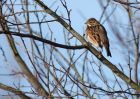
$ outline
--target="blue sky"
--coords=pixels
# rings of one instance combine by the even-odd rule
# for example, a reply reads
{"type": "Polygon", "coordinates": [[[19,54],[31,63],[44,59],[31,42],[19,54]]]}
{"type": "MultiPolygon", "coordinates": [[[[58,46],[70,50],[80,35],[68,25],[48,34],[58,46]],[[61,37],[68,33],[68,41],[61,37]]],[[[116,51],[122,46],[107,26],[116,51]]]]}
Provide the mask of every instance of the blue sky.
{"type": "MultiPolygon", "coordinates": [[[[127,56],[127,54],[126,49],[123,49],[119,44],[115,37],[114,32],[115,31],[112,31],[109,24],[110,24],[114,27],[118,27],[120,30],[120,34],[123,36],[127,35],[127,33],[122,33],[124,32],[126,28],[125,26],[121,26],[120,24],[125,25],[129,25],[128,22],[128,16],[124,8],[120,5],[112,1],[109,6],[106,10],[106,12],[111,13],[113,9],[115,9],[114,13],[111,15],[109,19],[111,21],[104,21],[106,20],[106,16],[104,14],[101,20],[101,24],[103,22],[105,23],[103,24],[107,31],[110,42],[111,50],[112,54],[112,58],[107,57],[107,59],[108,59],[119,68],[118,64],[121,63],[121,65],[123,65],[125,73],[128,74],[128,68],[126,63],[126,59],[121,55],[124,54],[127,56]],[[118,22],[122,22],[120,23],[115,23],[115,21],[118,22]]],[[[67,0],[67,2],[68,8],[72,10],[71,12],[71,16],[72,26],[76,31],[82,35],[83,35],[84,32],[86,27],[85,24],[84,24],[87,19],[93,17],[97,19],[98,20],[100,20],[103,10],[99,4],[99,0],[67,0]]],[[[63,32],[63,28],[58,22],[49,23],[49,24],[54,33],[53,38],[56,38],[56,42],[61,43],[63,44],[64,42],[63,35],[64,37],[62,30],[63,32]]],[[[49,6],[54,10],[58,8],[57,14],[65,16],[66,18],[66,12],[63,8],[59,0],[46,0],[45,3],[49,6]]],[[[8,63],[10,63],[10,66],[15,66],[18,68],[16,63],[14,60],[14,58],[9,50],[9,48],[5,39],[2,34],[0,37],[5,42],[0,42],[0,44],[3,48],[3,49],[7,51],[6,54],[6,55],[8,59],[8,63]]],[[[113,76],[111,71],[107,68],[105,66],[102,68],[105,74],[106,78],[108,78],[110,81],[111,79],[110,84],[113,84],[114,82],[113,76]]],[[[26,62],[31,65],[27,58],[27,55],[24,55],[26,54],[21,52],[25,49],[22,49],[22,45],[19,40],[19,45],[17,44],[20,53],[22,53],[23,60],[24,59],[26,59],[26,62]]],[[[5,79],[5,78],[0,76],[0,79],[4,79],[1,82],[11,85],[16,80],[12,78],[8,79],[5,79]]],[[[42,26],[43,30],[44,36],[49,39],[50,37],[50,31],[48,31],[48,27],[44,25],[42,26]]],[[[80,72],[82,69],[80,66],[81,62],[83,61],[83,57],[79,59],[76,66],[80,72]]],[[[9,69],[8,69],[3,66],[6,66],[6,64],[2,62],[3,63],[0,67],[4,67],[3,69],[3,73],[9,73],[9,69]]],[[[90,57],[94,57],[96,62],[100,64],[100,62],[92,55],[88,51],[89,55],[89,59],[90,57]]],[[[75,51],[78,53],[75,58],[75,59],[85,50],[81,50],[79,51],[75,51]]],[[[105,87],[100,84],[97,77],[96,81],[95,79],[94,81],[101,87],[105,87]]],[[[35,25],[31,27],[35,30],[33,31],[39,31],[37,30],[38,27],[35,25]],[[37,27],[37,28],[34,28],[35,27],[37,27]]],[[[75,44],[75,39],[73,40],[71,40],[71,44],[75,44]]],[[[96,78],[94,74],[90,74],[90,78],[94,77],[96,78]]],[[[104,49],[103,54],[106,58],[106,52],[104,49]]],[[[96,66],[93,68],[98,71],[98,67],[96,66]]],[[[105,2],[108,0],[104,0],[105,3],[103,4],[104,6],[108,3],[105,2]]],[[[35,20],[33,16],[30,16],[33,21],[35,20]]],[[[127,39],[125,38],[126,41],[130,39],[130,37],[129,35],[127,39]]],[[[61,48],[61,52],[66,52],[63,48],[63,51],[61,48]]],[[[91,71],[91,67],[89,67],[89,72],[91,71]]],[[[28,47],[30,47],[30,44],[28,44],[28,47]]],[[[16,10],[20,10],[20,8],[16,10]]],[[[23,19],[20,20],[23,21],[23,19]]],[[[28,43],[28,41],[25,42],[28,43]]]]}

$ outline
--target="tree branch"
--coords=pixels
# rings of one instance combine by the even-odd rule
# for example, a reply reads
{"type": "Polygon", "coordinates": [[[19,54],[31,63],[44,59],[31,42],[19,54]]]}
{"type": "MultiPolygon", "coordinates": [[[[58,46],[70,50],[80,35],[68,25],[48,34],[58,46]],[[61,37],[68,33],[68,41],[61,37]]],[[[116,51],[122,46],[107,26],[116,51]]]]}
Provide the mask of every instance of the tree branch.
{"type": "Polygon", "coordinates": [[[57,43],[53,42],[49,40],[47,40],[43,38],[30,34],[25,34],[17,32],[9,31],[4,32],[6,31],[0,31],[0,34],[5,34],[19,36],[20,37],[31,38],[35,40],[37,40],[51,45],[56,47],[68,49],[74,49],[72,50],[76,49],[80,49],[87,48],[83,45],[71,46],[70,46],[57,43]]]}
{"type": "Polygon", "coordinates": [[[4,90],[9,91],[17,95],[23,99],[31,99],[31,98],[27,96],[21,91],[17,89],[11,87],[3,84],[1,82],[0,84],[0,88],[4,90]]]}
{"type": "Polygon", "coordinates": [[[86,42],[86,39],[85,41],[81,35],[80,35],[70,26],[60,17],[54,12],[46,6],[43,2],[39,0],[35,0],[38,5],[40,5],[40,7],[42,7],[46,12],[47,13],[49,14],[56,19],[57,19],[58,22],[63,26],[75,37],[85,46],[86,46],[87,49],[93,54],[105,65],[113,71],[111,72],[113,72],[119,77],[127,83],[138,92],[140,92],[140,86],[138,85],[128,77],[122,72],[113,64],[109,61],[103,56],[100,57],[100,53],[94,48],[86,42]]]}
{"type": "MultiPolygon", "coordinates": [[[[40,83],[38,80],[32,73],[29,69],[27,64],[25,62],[21,57],[19,53],[20,52],[18,52],[13,39],[11,35],[6,35],[6,36],[8,40],[9,45],[11,48],[11,50],[14,56],[16,61],[19,65],[21,69],[26,76],[28,80],[38,92],[40,94],[45,97],[45,96],[48,97],[53,95],[50,95],[50,93],[48,93],[45,89],[40,83]]],[[[2,12],[2,1],[0,1],[0,24],[3,31],[5,32],[9,31],[9,28],[6,22],[2,12]]]]}

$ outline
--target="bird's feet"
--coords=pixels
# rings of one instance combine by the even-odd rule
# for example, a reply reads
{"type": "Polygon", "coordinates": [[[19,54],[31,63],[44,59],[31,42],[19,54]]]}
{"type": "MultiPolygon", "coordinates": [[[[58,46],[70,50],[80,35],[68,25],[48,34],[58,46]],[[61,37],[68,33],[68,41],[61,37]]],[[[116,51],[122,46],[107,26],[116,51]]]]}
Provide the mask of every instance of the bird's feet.
{"type": "Polygon", "coordinates": [[[98,57],[101,58],[102,56],[102,52],[100,50],[99,53],[98,57]]]}

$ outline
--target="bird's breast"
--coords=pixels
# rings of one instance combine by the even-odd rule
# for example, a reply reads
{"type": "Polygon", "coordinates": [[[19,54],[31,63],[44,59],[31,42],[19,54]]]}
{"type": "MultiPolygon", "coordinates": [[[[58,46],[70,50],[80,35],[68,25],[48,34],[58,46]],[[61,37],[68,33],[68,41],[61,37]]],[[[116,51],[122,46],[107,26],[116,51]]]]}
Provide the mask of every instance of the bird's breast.
{"type": "Polygon", "coordinates": [[[99,45],[97,41],[94,37],[95,36],[93,36],[89,34],[87,34],[87,40],[94,45],[94,46],[99,47],[99,45]]]}

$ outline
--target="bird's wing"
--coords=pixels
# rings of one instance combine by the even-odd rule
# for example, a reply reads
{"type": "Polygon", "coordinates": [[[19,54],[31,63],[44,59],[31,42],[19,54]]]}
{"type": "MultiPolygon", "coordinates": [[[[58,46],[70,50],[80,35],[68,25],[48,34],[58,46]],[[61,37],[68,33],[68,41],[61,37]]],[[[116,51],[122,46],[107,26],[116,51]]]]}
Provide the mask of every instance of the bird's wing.
{"type": "Polygon", "coordinates": [[[109,43],[106,30],[105,29],[102,25],[101,27],[100,25],[98,34],[100,38],[100,39],[103,44],[106,43],[108,46],[109,44],[109,43]]]}
{"type": "Polygon", "coordinates": [[[101,42],[101,43],[105,48],[107,52],[107,55],[110,56],[111,56],[111,53],[109,48],[110,44],[109,46],[109,41],[107,35],[107,33],[104,27],[102,26],[100,26],[99,30],[99,34],[101,42]]]}
{"type": "Polygon", "coordinates": [[[97,26],[91,27],[93,28],[92,32],[93,30],[93,34],[92,34],[99,46],[100,47],[102,48],[100,35],[99,34],[98,32],[100,31],[98,29],[100,28],[97,26]]]}

